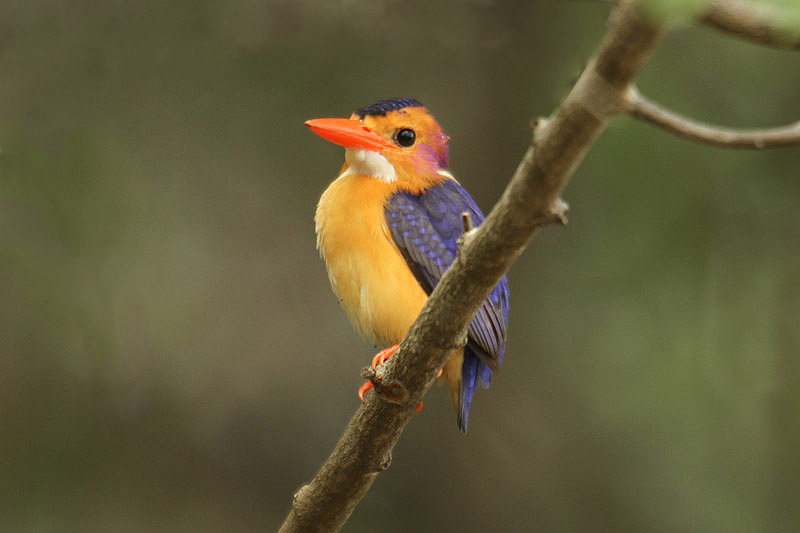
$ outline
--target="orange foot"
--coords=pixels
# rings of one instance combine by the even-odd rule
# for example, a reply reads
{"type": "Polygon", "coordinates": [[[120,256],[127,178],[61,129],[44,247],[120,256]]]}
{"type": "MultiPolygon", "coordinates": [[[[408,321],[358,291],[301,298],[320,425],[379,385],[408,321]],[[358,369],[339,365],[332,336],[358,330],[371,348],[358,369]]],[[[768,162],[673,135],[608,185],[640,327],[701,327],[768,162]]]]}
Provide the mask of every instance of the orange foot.
{"type": "MultiPolygon", "coordinates": [[[[384,365],[386,360],[388,360],[395,352],[400,344],[396,344],[381,351],[373,357],[371,365],[373,369],[376,369],[378,365],[384,365]]],[[[372,381],[366,381],[358,390],[358,395],[361,401],[365,401],[364,394],[373,387],[372,381]]]]}
{"type": "Polygon", "coordinates": [[[365,401],[364,394],[369,390],[373,388],[373,385],[371,381],[365,381],[362,385],[358,390],[358,396],[363,403],[365,401]]]}
{"type": "Polygon", "coordinates": [[[380,351],[377,355],[375,355],[372,361],[371,365],[373,369],[376,369],[378,364],[384,365],[386,361],[393,355],[399,346],[399,343],[380,351]]]}
{"type": "MultiPolygon", "coordinates": [[[[376,354],[373,359],[371,365],[373,369],[377,369],[377,365],[384,365],[386,361],[393,355],[399,346],[399,344],[396,344],[385,349],[376,354]]],[[[364,394],[369,390],[373,388],[373,385],[371,381],[366,381],[358,390],[358,396],[363,403],[365,401],[364,394]]],[[[415,411],[417,412],[422,409],[423,402],[420,402],[415,411]]],[[[437,375],[437,378],[442,376],[442,369],[440,369],[437,375]]]]}

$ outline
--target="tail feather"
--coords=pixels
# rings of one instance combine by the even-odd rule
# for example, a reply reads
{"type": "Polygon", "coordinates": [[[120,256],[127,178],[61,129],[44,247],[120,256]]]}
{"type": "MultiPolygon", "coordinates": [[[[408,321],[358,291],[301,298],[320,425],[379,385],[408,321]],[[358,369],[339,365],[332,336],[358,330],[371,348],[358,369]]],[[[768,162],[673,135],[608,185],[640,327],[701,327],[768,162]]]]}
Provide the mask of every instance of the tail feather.
{"type": "Polygon", "coordinates": [[[457,424],[462,433],[466,434],[468,426],[468,416],[478,376],[478,365],[481,364],[476,355],[468,348],[464,350],[464,358],[462,366],[461,384],[459,401],[459,405],[457,409],[457,424]]]}
{"type": "Polygon", "coordinates": [[[457,421],[459,429],[466,435],[468,426],[468,417],[471,404],[476,387],[479,386],[485,389],[489,387],[491,379],[491,370],[468,345],[464,351],[461,378],[461,383],[459,399],[459,404],[457,408],[457,421]]]}
{"type": "Polygon", "coordinates": [[[490,384],[492,371],[469,345],[464,349],[454,351],[444,366],[442,376],[448,384],[452,404],[457,416],[457,424],[462,433],[466,434],[468,426],[468,416],[475,390],[479,387],[486,389],[490,384]]]}

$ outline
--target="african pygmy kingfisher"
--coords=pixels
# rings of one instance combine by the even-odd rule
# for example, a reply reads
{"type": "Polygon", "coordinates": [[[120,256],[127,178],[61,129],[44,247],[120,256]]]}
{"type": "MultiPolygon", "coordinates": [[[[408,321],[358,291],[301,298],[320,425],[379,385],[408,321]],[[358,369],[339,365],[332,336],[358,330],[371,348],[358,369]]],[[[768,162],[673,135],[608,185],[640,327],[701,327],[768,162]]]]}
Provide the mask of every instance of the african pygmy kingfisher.
{"type": "MultiPolygon", "coordinates": [[[[321,196],[315,216],[318,249],[325,262],[332,287],[351,322],[361,335],[379,345],[391,347],[375,356],[379,363],[389,356],[407,333],[434,287],[455,258],[463,228],[462,213],[467,212],[476,226],[483,221],[484,216],[470,195],[449,172],[448,137],[437,122],[420,103],[412,99],[392,99],[378,102],[355,111],[349,119],[327,118],[306,121],[313,132],[330,141],[345,147],[345,162],[338,176],[321,196]]],[[[509,309],[509,292],[507,278],[503,277],[469,324],[467,344],[451,353],[441,373],[448,385],[460,430],[466,434],[470,406],[476,386],[488,387],[492,372],[498,369],[503,356],[509,309]]],[[[367,381],[359,396],[371,385],[367,381]]]]}

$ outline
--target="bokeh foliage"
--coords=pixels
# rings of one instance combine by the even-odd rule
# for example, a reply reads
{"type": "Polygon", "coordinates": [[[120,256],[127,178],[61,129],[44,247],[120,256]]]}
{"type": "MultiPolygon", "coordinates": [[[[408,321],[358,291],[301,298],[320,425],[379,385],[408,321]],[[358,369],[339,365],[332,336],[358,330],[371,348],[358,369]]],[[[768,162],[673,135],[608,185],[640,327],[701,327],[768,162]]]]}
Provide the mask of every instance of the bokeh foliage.
{"type": "MultiPolygon", "coordinates": [[[[72,2],[11,0],[0,4],[0,523],[9,531],[249,531],[276,528],[288,509],[292,493],[318,469],[357,405],[358,372],[375,351],[354,334],[331,293],[314,245],[312,218],[316,199],[342,163],[341,151],[306,132],[303,119],[338,115],[384,97],[415,97],[427,104],[451,136],[452,170],[486,210],[496,200],[528,143],[530,118],[552,112],[603,35],[609,6],[601,2],[247,0],[72,2]]],[[[393,467],[381,475],[346,527],[350,531],[788,531],[800,524],[800,362],[800,150],[730,151],[696,145],[622,117],[602,135],[564,194],[572,209],[568,227],[543,231],[511,271],[512,307],[507,359],[491,390],[476,396],[469,436],[460,436],[444,392],[434,390],[396,448],[393,467]]],[[[695,117],[732,126],[766,126],[798,119],[798,54],[767,49],[688,25],[667,38],[638,82],[643,93],[695,117]]]]}

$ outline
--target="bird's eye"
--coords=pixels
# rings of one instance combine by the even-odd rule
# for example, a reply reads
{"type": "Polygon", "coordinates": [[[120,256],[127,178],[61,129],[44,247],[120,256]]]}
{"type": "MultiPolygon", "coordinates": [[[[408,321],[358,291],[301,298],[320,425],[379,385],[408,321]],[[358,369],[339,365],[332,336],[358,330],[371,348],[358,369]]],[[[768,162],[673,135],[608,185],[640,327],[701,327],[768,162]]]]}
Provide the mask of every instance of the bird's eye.
{"type": "Polygon", "coordinates": [[[415,141],[416,137],[414,130],[407,128],[405,128],[398,131],[395,136],[395,140],[398,145],[405,147],[409,147],[413,145],[415,141]]]}

